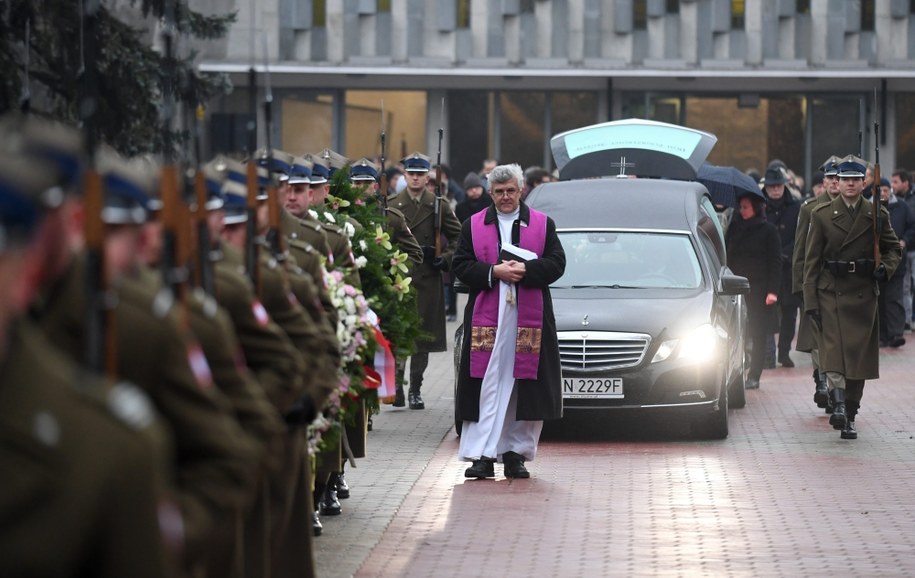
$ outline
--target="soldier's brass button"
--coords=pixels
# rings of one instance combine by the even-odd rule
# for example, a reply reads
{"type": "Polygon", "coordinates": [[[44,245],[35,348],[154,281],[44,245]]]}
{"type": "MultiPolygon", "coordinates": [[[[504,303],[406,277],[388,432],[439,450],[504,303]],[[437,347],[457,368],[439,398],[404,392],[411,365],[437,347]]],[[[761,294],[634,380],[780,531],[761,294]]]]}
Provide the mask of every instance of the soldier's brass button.
{"type": "Polygon", "coordinates": [[[60,438],[60,426],[56,418],[46,411],[39,411],[33,418],[33,433],[36,439],[47,446],[56,446],[60,438]]]}

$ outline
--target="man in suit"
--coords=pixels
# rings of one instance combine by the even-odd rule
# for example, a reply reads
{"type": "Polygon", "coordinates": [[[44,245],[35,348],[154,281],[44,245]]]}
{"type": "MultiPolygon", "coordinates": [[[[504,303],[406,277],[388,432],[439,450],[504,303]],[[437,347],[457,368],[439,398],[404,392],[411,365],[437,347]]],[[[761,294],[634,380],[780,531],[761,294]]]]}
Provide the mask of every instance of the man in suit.
{"type": "MultiPolygon", "coordinates": [[[[429,353],[445,351],[447,347],[444,291],[442,274],[450,269],[450,263],[460,236],[461,226],[446,200],[427,190],[425,185],[431,165],[429,157],[417,152],[401,160],[407,176],[407,189],[389,200],[387,205],[403,213],[407,220],[407,224],[423,250],[423,262],[415,266],[413,272],[413,284],[417,291],[418,310],[423,322],[423,329],[432,339],[420,339],[416,344],[417,351],[411,358],[411,363],[408,401],[410,409],[424,409],[424,401],[421,396],[424,373],[428,365],[429,353]],[[436,235],[443,235],[447,245],[440,240],[440,250],[436,250],[436,235]]],[[[404,364],[399,362],[395,406],[403,405],[403,382],[404,364]]]]}

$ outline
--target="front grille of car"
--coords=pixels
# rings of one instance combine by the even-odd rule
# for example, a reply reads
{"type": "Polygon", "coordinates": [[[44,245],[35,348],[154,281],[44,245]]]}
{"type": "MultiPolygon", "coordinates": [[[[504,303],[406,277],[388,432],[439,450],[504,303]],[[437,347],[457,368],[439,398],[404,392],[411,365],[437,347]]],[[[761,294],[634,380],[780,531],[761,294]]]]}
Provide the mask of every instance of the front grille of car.
{"type": "Polygon", "coordinates": [[[580,331],[559,332],[558,336],[562,369],[572,371],[590,371],[622,369],[636,366],[642,362],[651,340],[650,335],[633,333],[580,331]]]}

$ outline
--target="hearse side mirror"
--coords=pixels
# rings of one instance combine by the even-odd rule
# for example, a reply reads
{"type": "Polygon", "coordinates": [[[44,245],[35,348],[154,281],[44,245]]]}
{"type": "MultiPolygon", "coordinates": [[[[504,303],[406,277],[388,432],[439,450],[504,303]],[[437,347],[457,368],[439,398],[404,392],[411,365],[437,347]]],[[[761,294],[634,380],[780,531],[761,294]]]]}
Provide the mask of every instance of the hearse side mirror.
{"type": "Polygon", "coordinates": [[[745,295],[749,293],[750,288],[749,280],[745,277],[730,274],[721,276],[719,293],[726,295],[745,295]]]}

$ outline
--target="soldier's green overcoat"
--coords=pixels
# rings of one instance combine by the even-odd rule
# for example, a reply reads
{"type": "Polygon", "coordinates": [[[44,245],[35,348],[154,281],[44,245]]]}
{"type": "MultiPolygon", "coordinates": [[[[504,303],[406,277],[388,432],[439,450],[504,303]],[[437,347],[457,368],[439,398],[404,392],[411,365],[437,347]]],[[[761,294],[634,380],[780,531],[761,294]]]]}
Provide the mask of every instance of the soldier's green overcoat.
{"type": "MultiPolygon", "coordinates": [[[[447,350],[444,293],[442,271],[433,267],[431,262],[424,259],[422,263],[417,263],[413,268],[413,285],[417,291],[417,304],[419,316],[423,321],[423,330],[431,335],[432,340],[417,340],[417,352],[438,352],[447,350]]],[[[434,217],[435,195],[425,190],[416,203],[406,190],[388,200],[388,205],[398,210],[406,217],[409,228],[419,245],[435,247],[435,221],[434,217]]],[[[447,242],[443,242],[441,254],[449,266],[460,237],[461,225],[451,209],[446,199],[441,199],[440,205],[441,231],[447,242]]]]}
{"type": "Polygon", "coordinates": [[[82,573],[100,578],[138,577],[161,578],[174,575],[168,563],[159,522],[160,511],[165,512],[166,445],[148,399],[135,388],[110,387],[80,372],[72,361],[55,349],[38,331],[22,322],[9,327],[7,359],[0,358],[0,472],[4,472],[0,490],[0,576],[74,576],[82,573]]]}
{"type": "MultiPolygon", "coordinates": [[[[803,290],[805,312],[820,311],[823,329],[819,342],[820,370],[842,373],[847,379],[875,379],[879,377],[878,282],[870,275],[848,274],[836,276],[825,265],[826,261],[853,261],[874,258],[873,204],[860,198],[854,219],[840,196],[829,203],[820,205],[812,212],[806,248],[803,290]]],[[[890,277],[901,260],[901,246],[889,223],[888,211],[881,207],[882,226],[879,241],[881,257],[890,277]]]]}
{"type": "MultiPolygon", "coordinates": [[[[792,259],[792,292],[797,295],[803,293],[803,280],[806,245],[809,229],[810,217],[813,210],[821,204],[832,202],[832,198],[828,193],[824,193],[819,196],[808,199],[801,205],[795,238],[795,244],[792,259]]],[[[816,341],[816,329],[807,315],[801,315],[799,321],[796,342],[796,350],[808,353],[817,348],[816,341]]]]}

